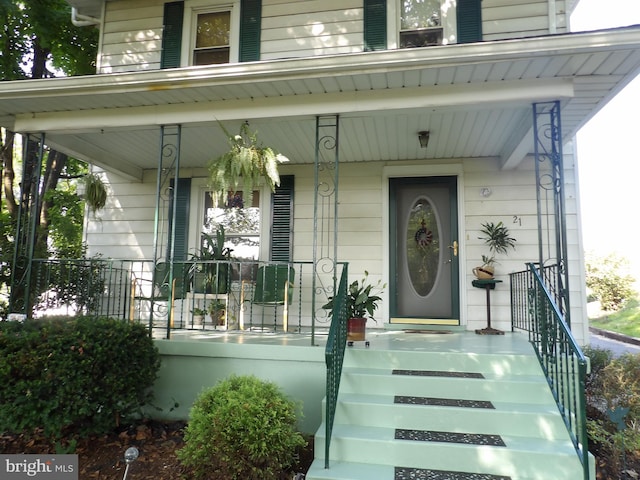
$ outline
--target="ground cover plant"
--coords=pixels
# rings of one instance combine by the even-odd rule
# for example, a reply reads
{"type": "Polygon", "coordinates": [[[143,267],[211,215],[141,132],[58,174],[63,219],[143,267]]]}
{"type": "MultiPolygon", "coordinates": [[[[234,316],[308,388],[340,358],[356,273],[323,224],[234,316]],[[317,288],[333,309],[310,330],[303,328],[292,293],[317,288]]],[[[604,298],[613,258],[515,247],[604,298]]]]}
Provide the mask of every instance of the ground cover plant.
{"type": "Polygon", "coordinates": [[[587,426],[590,450],[597,460],[598,479],[615,479],[622,480],[639,478],[640,474],[640,355],[625,354],[617,358],[608,350],[586,347],[585,352],[591,363],[591,369],[586,382],[587,416],[587,426]]]}
{"type": "Polygon", "coordinates": [[[602,312],[599,316],[590,319],[590,326],[597,328],[622,334],[633,337],[640,338],[640,304],[637,297],[633,297],[626,302],[624,306],[620,310],[613,312],[602,312]]]}

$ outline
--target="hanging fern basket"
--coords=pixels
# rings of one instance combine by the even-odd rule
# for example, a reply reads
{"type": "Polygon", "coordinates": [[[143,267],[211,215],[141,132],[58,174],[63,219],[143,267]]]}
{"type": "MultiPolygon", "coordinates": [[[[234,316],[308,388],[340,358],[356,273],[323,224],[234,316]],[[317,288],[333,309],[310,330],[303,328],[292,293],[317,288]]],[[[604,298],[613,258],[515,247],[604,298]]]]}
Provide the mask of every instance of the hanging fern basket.
{"type": "Polygon", "coordinates": [[[263,183],[273,191],[280,183],[278,168],[279,163],[287,162],[288,158],[280,154],[272,148],[263,146],[258,142],[257,133],[249,131],[249,126],[246,122],[241,126],[239,135],[231,135],[222,124],[219,124],[227,137],[230,149],[220,156],[211,160],[208,165],[209,175],[208,185],[212,192],[214,205],[224,203],[229,192],[244,191],[244,205],[251,205],[253,191],[263,183]]]}
{"type": "Polygon", "coordinates": [[[97,211],[102,209],[106,205],[107,193],[106,187],[101,178],[97,175],[92,173],[85,176],[84,181],[85,186],[84,197],[86,203],[89,209],[94,215],[97,211]]]}

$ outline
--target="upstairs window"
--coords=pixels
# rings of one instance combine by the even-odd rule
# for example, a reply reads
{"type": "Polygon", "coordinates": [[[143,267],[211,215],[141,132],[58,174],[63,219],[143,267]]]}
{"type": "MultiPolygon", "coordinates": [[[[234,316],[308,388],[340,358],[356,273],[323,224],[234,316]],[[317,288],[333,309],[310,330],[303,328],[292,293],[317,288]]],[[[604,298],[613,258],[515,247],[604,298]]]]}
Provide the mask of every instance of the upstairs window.
{"type": "Polygon", "coordinates": [[[203,65],[229,63],[230,59],[231,17],[230,10],[205,12],[196,14],[195,43],[193,53],[193,65],[203,65]]]}
{"type": "Polygon", "coordinates": [[[440,0],[400,0],[400,48],[425,47],[423,46],[441,45],[443,42],[443,30],[442,13],[440,0]]]}

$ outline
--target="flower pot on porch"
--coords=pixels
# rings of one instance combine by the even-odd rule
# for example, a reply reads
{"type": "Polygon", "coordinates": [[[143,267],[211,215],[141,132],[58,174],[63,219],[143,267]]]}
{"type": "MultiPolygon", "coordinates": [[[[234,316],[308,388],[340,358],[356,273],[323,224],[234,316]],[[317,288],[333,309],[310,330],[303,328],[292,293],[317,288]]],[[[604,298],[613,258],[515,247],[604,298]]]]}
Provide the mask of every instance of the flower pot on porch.
{"type": "Polygon", "coordinates": [[[485,280],[494,278],[494,273],[495,271],[493,266],[484,264],[480,267],[475,267],[472,271],[476,278],[481,280],[485,280]]]}
{"type": "Polygon", "coordinates": [[[365,341],[366,318],[348,318],[347,321],[347,339],[349,342],[358,341],[365,341]]]}

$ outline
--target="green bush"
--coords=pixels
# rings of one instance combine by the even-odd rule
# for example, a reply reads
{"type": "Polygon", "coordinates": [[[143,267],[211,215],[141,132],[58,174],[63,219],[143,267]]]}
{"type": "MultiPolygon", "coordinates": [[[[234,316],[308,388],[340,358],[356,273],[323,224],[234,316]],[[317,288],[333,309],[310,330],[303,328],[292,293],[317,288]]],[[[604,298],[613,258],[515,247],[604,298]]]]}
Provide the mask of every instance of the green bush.
{"type": "Polygon", "coordinates": [[[253,376],[232,376],[200,394],[194,403],[185,433],[185,445],[177,454],[183,464],[191,468],[196,479],[215,478],[276,480],[294,462],[297,449],[305,445],[305,440],[296,430],[296,404],[285,396],[275,384],[263,381],[253,376]]]}
{"type": "Polygon", "coordinates": [[[0,432],[30,433],[39,428],[50,439],[59,439],[69,435],[83,437],[91,434],[109,432],[122,421],[139,416],[140,407],[151,400],[151,387],[155,381],[159,365],[159,354],[144,326],[106,318],[97,319],[78,317],[32,320],[22,323],[0,321],[0,432]]]}
{"type": "Polygon", "coordinates": [[[621,469],[625,458],[636,456],[640,450],[640,355],[626,354],[614,359],[612,352],[608,350],[587,347],[584,352],[591,360],[591,373],[587,376],[586,389],[588,418],[587,427],[590,443],[603,452],[602,455],[608,458],[612,468],[621,469]],[[620,415],[621,409],[629,409],[625,416],[620,415]]]}

